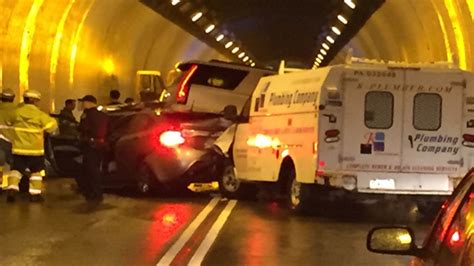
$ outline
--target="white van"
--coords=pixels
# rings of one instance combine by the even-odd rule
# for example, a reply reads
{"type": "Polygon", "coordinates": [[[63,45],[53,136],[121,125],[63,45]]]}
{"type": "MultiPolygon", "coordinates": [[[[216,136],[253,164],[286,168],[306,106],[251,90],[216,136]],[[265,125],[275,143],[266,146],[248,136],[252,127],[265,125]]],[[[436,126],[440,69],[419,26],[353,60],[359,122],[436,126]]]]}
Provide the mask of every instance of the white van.
{"type": "Polygon", "coordinates": [[[443,67],[435,64],[426,66],[416,65],[406,67],[384,64],[355,64],[335,66],[262,78],[255,90],[250,103],[240,122],[223,134],[216,142],[221,151],[228,154],[233,167],[227,167],[220,181],[223,192],[228,195],[235,195],[245,182],[279,183],[285,191],[292,208],[298,208],[305,199],[311,185],[315,184],[326,187],[339,188],[355,192],[368,193],[423,195],[449,195],[468,169],[474,166],[474,73],[443,67]]]}

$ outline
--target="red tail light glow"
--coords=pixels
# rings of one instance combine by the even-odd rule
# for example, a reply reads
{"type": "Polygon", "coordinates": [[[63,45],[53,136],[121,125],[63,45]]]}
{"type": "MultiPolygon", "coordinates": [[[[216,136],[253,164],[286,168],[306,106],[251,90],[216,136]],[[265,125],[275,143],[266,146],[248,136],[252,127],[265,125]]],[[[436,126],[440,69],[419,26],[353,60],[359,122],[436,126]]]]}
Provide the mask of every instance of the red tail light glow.
{"type": "Polygon", "coordinates": [[[182,104],[186,104],[188,98],[190,86],[189,81],[192,76],[197,69],[198,69],[198,65],[192,65],[190,69],[188,71],[184,76],[178,85],[178,88],[176,98],[178,103],[182,104]]]}
{"type": "Polygon", "coordinates": [[[167,147],[175,147],[180,145],[184,143],[185,141],[184,137],[182,136],[181,132],[177,131],[166,131],[162,133],[161,134],[159,138],[161,144],[167,147]]]}

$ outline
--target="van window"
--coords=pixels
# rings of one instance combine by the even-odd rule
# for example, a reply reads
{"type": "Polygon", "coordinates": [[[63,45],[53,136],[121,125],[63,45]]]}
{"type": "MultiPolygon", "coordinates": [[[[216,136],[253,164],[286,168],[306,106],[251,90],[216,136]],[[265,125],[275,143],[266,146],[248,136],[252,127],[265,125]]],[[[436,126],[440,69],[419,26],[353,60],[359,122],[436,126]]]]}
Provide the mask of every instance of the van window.
{"type": "Polygon", "coordinates": [[[366,94],[365,101],[365,109],[364,118],[365,124],[368,128],[375,129],[387,129],[392,127],[393,121],[393,111],[394,99],[393,94],[389,92],[375,91],[371,91],[366,94]]]}
{"type": "Polygon", "coordinates": [[[241,70],[217,67],[213,66],[203,65],[199,65],[196,71],[193,75],[190,80],[190,84],[195,84],[228,90],[234,90],[248,74],[248,72],[241,70]]]}
{"type": "Polygon", "coordinates": [[[441,126],[442,97],[438,94],[432,93],[419,93],[414,96],[413,119],[413,125],[415,129],[420,130],[425,130],[434,131],[438,130],[441,126]]]}

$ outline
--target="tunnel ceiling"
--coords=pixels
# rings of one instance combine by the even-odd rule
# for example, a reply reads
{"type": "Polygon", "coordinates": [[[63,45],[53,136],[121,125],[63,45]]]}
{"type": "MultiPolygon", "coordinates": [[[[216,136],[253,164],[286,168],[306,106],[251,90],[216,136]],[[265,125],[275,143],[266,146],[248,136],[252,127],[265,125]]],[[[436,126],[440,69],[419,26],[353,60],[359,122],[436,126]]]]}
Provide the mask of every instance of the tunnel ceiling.
{"type": "Polygon", "coordinates": [[[194,1],[178,0],[140,0],[146,5],[208,44],[234,60],[246,60],[247,65],[253,62],[260,66],[276,66],[280,60],[285,60],[290,64],[296,67],[311,67],[324,42],[330,46],[321,63],[323,65],[330,61],[339,51],[359,30],[375,11],[383,4],[385,0],[300,0],[296,1],[280,0],[237,0],[233,1],[211,0],[198,0],[194,1]],[[342,32],[339,36],[331,30],[334,25],[342,32]],[[335,41],[333,45],[325,39],[329,34],[335,41]],[[346,25],[337,18],[341,14],[347,21],[346,25]],[[225,47],[228,42],[234,43],[229,48],[225,47]],[[216,40],[222,34],[226,37],[221,40],[216,40]],[[239,47],[239,51],[235,51],[235,47],[239,47]],[[205,33],[207,29],[212,31],[205,33]]]}

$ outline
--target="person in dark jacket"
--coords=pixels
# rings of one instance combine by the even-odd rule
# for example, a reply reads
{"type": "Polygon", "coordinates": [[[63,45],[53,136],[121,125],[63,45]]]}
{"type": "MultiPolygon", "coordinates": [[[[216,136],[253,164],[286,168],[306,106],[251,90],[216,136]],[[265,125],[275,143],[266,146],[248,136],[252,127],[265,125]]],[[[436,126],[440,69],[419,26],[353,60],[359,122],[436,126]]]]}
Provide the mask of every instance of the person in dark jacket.
{"type": "Polygon", "coordinates": [[[61,111],[59,115],[59,130],[61,135],[76,136],[78,135],[77,126],[78,128],[78,123],[76,119],[73,114],[74,109],[75,111],[76,105],[76,101],[72,99],[67,99],[65,102],[65,106],[61,111]]]}
{"type": "Polygon", "coordinates": [[[79,189],[84,195],[87,201],[99,203],[103,201],[100,166],[106,145],[106,139],[108,127],[108,118],[106,114],[97,109],[97,99],[91,95],[87,95],[80,99],[83,106],[83,112],[79,126],[79,131],[81,135],[81,139],[83,144],[83,173],[77,180],[79,189]]]}
{"type": "Polygon", "coordinates": [[[109,101],[108,105],[117,105],[122,104],[119,99],[120,99],[121,94],[120,93],[118,90],[111,90],[109,94],[110,99],[110,103],[109,101]]]}

